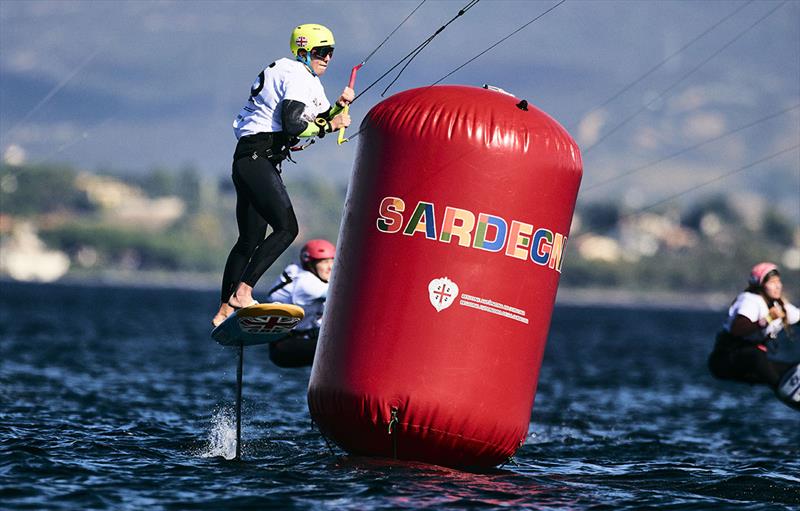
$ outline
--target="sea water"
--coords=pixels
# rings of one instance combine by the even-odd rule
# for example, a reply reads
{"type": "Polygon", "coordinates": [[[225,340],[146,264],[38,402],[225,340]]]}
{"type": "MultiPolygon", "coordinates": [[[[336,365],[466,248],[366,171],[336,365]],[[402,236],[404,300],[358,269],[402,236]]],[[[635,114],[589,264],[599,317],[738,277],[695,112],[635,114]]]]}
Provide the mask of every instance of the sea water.
{"type": "MultiPolygon", "coordinates": [[[[234,461],[236,350],[219,346],[209,338],[211,317],[217,305],[215,291],[201,291],[56,285],[26,285],[0,282],[0,509],[359,509],[797,509],[800,504],[800,414],[779,402],[767,388],[713,380],[706,369],[706,358],[725,311],[556,306],[526,443],[511,462],[494,470],[468,472],[417,463],[349,456],[325,442],[311,423],[305,399],[309,369],[279,369],[270,364],[265,346],[246,349],[244,362],[243,461],[234,461]]],[[[800,341],[783,340],[779,355],[800,358],[800,341]]]]}

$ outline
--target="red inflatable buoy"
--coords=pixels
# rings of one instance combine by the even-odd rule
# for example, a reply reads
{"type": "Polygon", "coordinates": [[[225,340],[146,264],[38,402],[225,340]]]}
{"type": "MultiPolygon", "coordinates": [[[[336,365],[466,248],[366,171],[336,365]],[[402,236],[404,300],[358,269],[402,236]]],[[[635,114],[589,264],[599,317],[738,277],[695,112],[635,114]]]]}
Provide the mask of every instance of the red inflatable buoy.
{"type": "Polygon", "coordinates": [[[311,415],[323,434],[351,453],[422,461],[448,466],[494,466],[507,460],[525,440],[582,169],[579,149],[566,131],[548,115],[505,93],[473,87],[440,86],[410,90],[394,95],[374,107],[363,121],[356,163],[346,204],[326,313],[309,384],[308,401],[311,415]]]}

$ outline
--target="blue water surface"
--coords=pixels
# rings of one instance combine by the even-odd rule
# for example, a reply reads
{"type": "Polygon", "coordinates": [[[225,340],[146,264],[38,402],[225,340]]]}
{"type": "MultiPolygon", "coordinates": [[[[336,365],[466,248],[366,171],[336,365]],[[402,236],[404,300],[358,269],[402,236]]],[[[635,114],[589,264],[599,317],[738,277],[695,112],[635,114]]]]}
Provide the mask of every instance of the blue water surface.
{"type": "MultiPolygon", "coordinates": [[[[279,369],[270,364],[265,346],[248,348],[245,360],[243,461],[230,460],[234,447],[233,405],[235,392],[236,351],[211,342],[209,320],[215,308],[216,292],[57,285],[28,285],[0,282],[0,509],[360,509],[797,509],[800,504],[800,414],[779,402],[766,387],[714,381],[704,365],[723,311],[710,311],[558,306],[555,311],[527,441],[510,464],[478,473],[394,460],[353,457],[328,446],[312,425],[305,400],[309,369],[279,369]]],[[[797,342],[784,341],[781,356],[800,358],[797,342]]]]}

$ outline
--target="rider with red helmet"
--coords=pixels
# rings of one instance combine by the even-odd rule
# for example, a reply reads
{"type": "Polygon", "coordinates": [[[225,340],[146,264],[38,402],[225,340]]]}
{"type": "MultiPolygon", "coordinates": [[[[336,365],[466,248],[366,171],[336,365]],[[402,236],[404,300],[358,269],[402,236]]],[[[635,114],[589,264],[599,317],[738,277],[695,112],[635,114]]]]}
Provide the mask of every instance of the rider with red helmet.
{"type": "Polygon", "coordinates": [[[311,365],[321,324],[335,253],[335,246],[325,239],[314,239],[307,242],[302,248],[299,255],[300,266],[293,264],[287,267],[270,292],[268,301],[298,305],[304,309],[305,317],[287,337],[270,345],[270,358],[279,367],[298,367],[311,365]]]}

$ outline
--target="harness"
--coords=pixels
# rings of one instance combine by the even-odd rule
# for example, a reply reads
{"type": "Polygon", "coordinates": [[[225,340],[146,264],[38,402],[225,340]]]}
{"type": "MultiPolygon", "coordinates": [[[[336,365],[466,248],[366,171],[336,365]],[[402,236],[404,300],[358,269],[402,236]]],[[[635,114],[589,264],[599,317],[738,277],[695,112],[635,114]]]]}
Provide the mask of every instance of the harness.
{"type": "Polygon", "coordinates": [[[295,137],[286,137],[282,132],[261,132],[241,137],[238,142],[235,150],[233,159],[236,161],[245,157],[249,157],[255,160],[259,157],[265,158],[276,167],[280,173],[282,162],[287,159],[294,162],[290,155],[293,145],[300,141],[295,137]]]}
{"type": "Polygon", "coordinates": [[[268,291],[268,296],[270,296],[275,292],[285,287],[294,280],[289,276],[287,272],[283,271],[281,275],[282,281],[268,291]]]}

